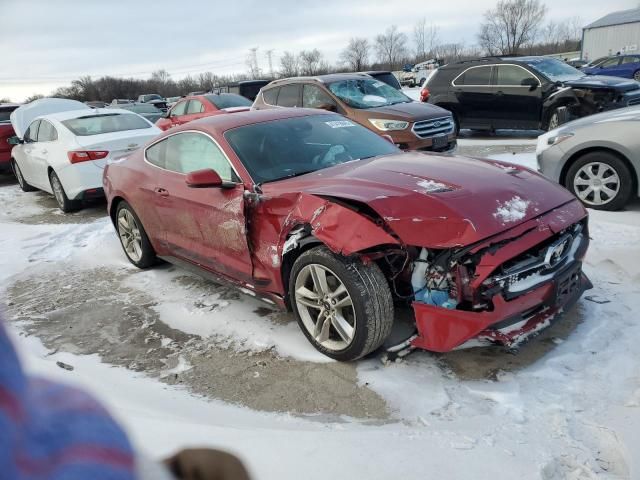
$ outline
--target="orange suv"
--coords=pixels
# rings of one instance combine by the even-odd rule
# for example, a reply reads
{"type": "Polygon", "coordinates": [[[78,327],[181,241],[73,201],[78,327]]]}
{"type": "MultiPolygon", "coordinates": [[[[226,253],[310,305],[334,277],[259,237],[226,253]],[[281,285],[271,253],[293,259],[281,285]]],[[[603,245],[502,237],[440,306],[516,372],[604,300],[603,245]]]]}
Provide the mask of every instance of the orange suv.
{"type": "Polygon", "coordinates": [[[339,113],[381,135],[389,135],[395,144],[405,150],[451,151],[456,147],[456,130],[454,120],[451,113],[445,109],[428,104],[414,101],[398,90],[365,74],[331,74],[314,77],[297,77],[274,81],[262,88],[253,104],[253,108],[260,109],[287,107],[319,108],[339,113]]]}

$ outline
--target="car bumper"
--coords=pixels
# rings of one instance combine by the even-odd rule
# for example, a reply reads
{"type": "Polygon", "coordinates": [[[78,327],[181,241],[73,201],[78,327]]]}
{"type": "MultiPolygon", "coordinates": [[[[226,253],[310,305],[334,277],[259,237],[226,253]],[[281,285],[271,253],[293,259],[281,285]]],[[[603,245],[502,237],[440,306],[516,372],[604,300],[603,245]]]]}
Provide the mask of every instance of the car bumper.
{"type": "Polygon", "coordinates": [[[494,307],[491,312],[474,312],[446,309],[417,302],[413,304],[418,334],[412,343],[414,347],[437,352],[446,352],[456,349],[492,344],[513,348],[550,325],[559,315],[572,307],[577,301],[585,290],[592,288],[592,284],[582,271],[581,261],[574,261],[558,272],[553,279],[531,291],[509,301],[498,295],[493,299],[494,307]]]}
{"type": "Polygon", "coordinates": [[[85,199],[85,192],[89,191],[87,197],[96,195],[99,196],[103,195],[102,190],[102,178],[104,169],[92,162],[84,162],[73,165],[69,165],[56,172],[60,180],[69,199],[76,200],[85,199]]]}
{"type": "Polygon", "coordinates": [[[561,174],[565,160],[565,153],[563,149],[558,146],[552,146],[536,154],[537,167],[537,171],[554,182],[561,182],[561,174]]]}
{"type": "Polygon", "coordinates": [[[10,168],[11,158],[11,152],[10,150],[8,151],[0,151],[0,169],[8,169],[10,168]]]}
{"type": "Polygon", "coordinates": [[[453,133],[442,135],[442,137],[446,138],[446,143],[443,139],[443,145],[434,148],[434,137],[420,138],[418,137],[411,132],[403,132],[400,134],[391,135],[394,142],[397,146],[403,150],[437,151],[438,152],[452,152],[457,146],[457,142],[455,133],[453,133]]]}

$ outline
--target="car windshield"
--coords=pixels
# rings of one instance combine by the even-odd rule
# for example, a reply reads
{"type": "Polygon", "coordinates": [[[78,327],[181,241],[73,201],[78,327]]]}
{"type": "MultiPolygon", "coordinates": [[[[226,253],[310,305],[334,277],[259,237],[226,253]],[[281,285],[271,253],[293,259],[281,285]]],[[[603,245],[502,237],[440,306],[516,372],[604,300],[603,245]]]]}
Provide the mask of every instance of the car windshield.
{"type": "Polygon", "coordinates": [[[412,102],[412,100],[401,92],[381,81],[369,78],[363,78],[361,79],[352,79],[333,82],[328,85],[329,89],[339,98],[351,107],[362,109],[412,102]]]}
{"type": "Polygon", "coordinates": [[[163,99],[160,95],[156,94],[150,94],[144,96],[144,100],[147,101],[159,100],[163,100],[163,99]]]}
{"type": "Polygon", "coordinates": [[[381,81],[398,90],[400,90],[401,86],[396,77],[392,73],[386,72],[380,73],[370,73],[369,75],[376,79],[381,81]]]}
{"type": "Polygon", "coordinates": [[[585,76],[585,74],[579,70],[559,60],[551,58],[533,58],[524,60],[531,68],[544,75],[552,81],[555,82],[561,82],[579,79],[585,76]]]}
{"type": "Polygon", "coordinates": [[[80,117],[63,121],[61,123],[77,136],[88,136],[123,131],[151,128],[148,122],[141,117],[135,114],[122,114],[116,113],[114,114],[104,114],[80,117]]]}
{"type": "Polygon", "coordinates": [[[225,137],[256,183],[270,182],[317,171],[339,164],[355,160],[396,153],[401,151],[388,141],[367,129],[339,115],[314,115],[303,117],[291,118],[249,125],[232,129],[225,133],[225,137]]]}
{"type": "Polygon", "coordinates": [[[251,106],[253,102],[252,102],[246,98],[236,94],[223,93],[221,94],[217,94],[205,95],[206,98],[219,109],[238,107],[251,106]]]}

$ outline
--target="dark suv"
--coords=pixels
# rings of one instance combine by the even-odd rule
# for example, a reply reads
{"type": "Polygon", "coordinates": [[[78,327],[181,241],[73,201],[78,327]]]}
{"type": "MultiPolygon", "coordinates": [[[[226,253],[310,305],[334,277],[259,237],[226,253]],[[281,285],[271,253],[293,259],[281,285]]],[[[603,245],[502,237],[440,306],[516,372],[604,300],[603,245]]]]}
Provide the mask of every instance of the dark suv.
{"type": "Polygon", "coordinates": [[[274,81],[262,89],[253,104],[253,109],[263,109],[287,107],[319,108],[339,113],[351,120],[362,125],[378,134],[390,137],[396,145],[404,150],[452,151],[456,146],[456,137],[453,118],[448,110],[414,101],[403,93],[384,82],[362,73],[346,73],[284,79],[274,81]]]}
{"type": "Polygon", "coordinates": [[[485,129],[539,129],[550,130],[570,120],[607,110],[640,104],[640,83],[633,80],[602,76],[589,76],[559,60],[547,57],[489,57],[470,61],[462,61],[440,67],[429,80],[422,95],[423,100],[450,110],[454,114],[458,128],[485,129]]]}

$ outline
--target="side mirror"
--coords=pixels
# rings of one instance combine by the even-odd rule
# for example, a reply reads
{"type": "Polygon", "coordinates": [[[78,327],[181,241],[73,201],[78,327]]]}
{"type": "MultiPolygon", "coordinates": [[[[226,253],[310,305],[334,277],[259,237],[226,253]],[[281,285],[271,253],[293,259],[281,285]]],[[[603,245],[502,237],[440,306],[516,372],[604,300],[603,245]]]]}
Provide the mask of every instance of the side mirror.
{"type": "Polygon", "coordinates": [[[194,171],[187,174],[185,181],[188,187],[193,188],[234,188],[236,183],[223,181],[217,172],[212,169],[202,169],[200,170],[194,171]]]}
{"type": "Polygon", "coordinates": [[[538,86],[538,81],[534,78],[529,77],[531,78],[526,78],[521,81],[521,86],[528,86],[530,91],[534,91],[538,86]]]}
{"type": "Polygon", "coordinates": [[[12,136],[7,139],[7,143],[11,145],[17,145],[22,144],[25,142],[16,136],[12,136]]]}
{"type": "Polygon", "coordinates": [[[317,108],[332,112],[337,112],[337,106],[334,104],[329,103],[326,103],[319,105],[317,108]]]}

